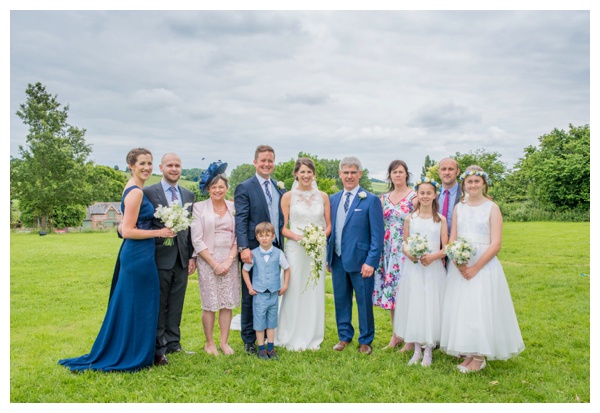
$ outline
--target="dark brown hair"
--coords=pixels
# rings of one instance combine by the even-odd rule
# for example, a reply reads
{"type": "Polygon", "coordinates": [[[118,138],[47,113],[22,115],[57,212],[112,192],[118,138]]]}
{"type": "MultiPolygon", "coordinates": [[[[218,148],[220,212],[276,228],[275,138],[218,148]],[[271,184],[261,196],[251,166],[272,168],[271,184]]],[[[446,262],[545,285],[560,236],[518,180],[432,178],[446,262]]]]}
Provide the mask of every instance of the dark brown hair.
{"type": "Polygon", "coordinates": [[[126,157],[126,161],[128,166],[134,165],[137,161],[138,157],[141,155],[150,155],[152,158],[152,153],[148,150],[144,148],[135,148],[131,150],[130,150],[126,157]]]}
{"type": "Polygon", "coordinates": [[[218,174],[210,180],[207,185],[206,188],[210,188],[218,183],[219,180],[223,180],[225,184],[226,187],[229,188],[228,180],[226,176],[223,174],[218,174]]]}
{"type": "Polygon", "coordinates": [[[395,186],[392,181],[391,176],[392,171],[398,168],[398,166],[402,166],[405,170],[406,174],[406,183],[408,186],[410,174],[408,170],[407,164],[404,161],[400,160],[393,160],[390,164],[388,168],[387,177],[386,179],[389,181],[388,190],[392,192],[395,188],[395,186]]]}
{"type": "MultiPolygon", "coordinates": [[[[415,191],[418,196],[418,190],[421,186],[422,185],[428,184],[432,186],[435,194],[432,204],[432,213],[433,221],[437,223],[441,221],[441,219],[438,212],[439,210],[439,204],[437,196],[437,191],[436,186],[429,182],[421,182],[417,187],[415,191]]],[[[417,214],[418,213],[420,209],[421,204],[420,201],[414,209],[413,214],[417,214]]]]}
{"type": "Polygon", "coordinates": [[[293,171],[294,175],[297,173],[302,166],[303,165],[307,166],[315,175],[316,173],[316,168],[312,158],[302,157],[297,160],[293,171]]]}

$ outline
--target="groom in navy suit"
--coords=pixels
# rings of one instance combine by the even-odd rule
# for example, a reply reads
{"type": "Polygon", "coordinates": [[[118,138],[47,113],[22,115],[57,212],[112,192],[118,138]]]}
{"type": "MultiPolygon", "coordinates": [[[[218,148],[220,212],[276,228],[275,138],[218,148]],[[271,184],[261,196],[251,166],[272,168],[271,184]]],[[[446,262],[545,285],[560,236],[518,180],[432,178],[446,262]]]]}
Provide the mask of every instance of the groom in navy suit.
{"type": "MultiPolygon", "coordinates": [[[[271,222],[276,229],[276,238],[273,243],[278,248],[283,250],[283,240],[281,232],[283,227],[283,217],[280,204],[281,197],[285,190],[284,186],[280,188],[277,182],[270,177],[274,169],[275,163],[275,153],[273,148],[267,145],[261,145],[256,148],[254,163],[256,170],[255,176],[243,182],[236,187],[234,198],[235,212],[235,228],[238,248],[241,263],[252,263],[252,249],[257,248],[259,243],[255,235],[255,227],[262,222],[271,222]]],[[[249,354],[257,354],[255,343],[256,335],[253,324],[252,297],[249,293],[246,283],[242,281],[241,328],[241,334],[245,347],[245,351],[249,354]]],[[[252,269],[249,273],[252,282],[252,269]]]]}
{"type": "Polygon", "coordinates": [[[327,247],[327,264],[332,274],[334,300],[339,342],[332,348],[337,351],[342,351],[354,338],[354,329],[352,325],[352,297],[354,292],[356,296],[359,322],[359,352],[369,355],[372,351],[371,346],[375,333],[372,296],[374,285],[374,270],[378,266],[383,246],[384,228],[381,201],[374,195],[362,189],[358,184],[362,174],[362,165],[356,157],[345,157],[340,163],[339,174],[345,190],[330,196],[332,228],[327,247]]]}

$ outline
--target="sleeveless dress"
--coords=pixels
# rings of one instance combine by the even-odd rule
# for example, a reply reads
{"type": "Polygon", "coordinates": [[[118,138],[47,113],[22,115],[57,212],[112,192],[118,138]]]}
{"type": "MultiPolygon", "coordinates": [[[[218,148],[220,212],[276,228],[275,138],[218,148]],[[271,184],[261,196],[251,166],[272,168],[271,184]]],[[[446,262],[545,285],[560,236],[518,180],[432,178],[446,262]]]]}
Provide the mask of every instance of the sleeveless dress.
{"type": "MultiPolygon", "coordinates": [[[[198,265],[198,276],[202,310],[215,312],[221,309],[234,309],[240,305],[240,295],[241,283],[238,266],[238,260],[236,255],[227,274],[222,276],[215,275],[215,270],[202,258],[198,257],[197,261],[198,265]]],[[[235,236],[234,231],[234,221],[232,216],[228,212],[222,217],[215,213],[214,216],[215,223],[214,242],[214,259],[218,262],[222,262],[229,256],[232,245],[232,240],[235,236]]]]}
{"type": "MultiPolygon", "coordinates": [[[[448,276],[444,301],[441,339],[440,344],[441,350],[451,355],[457,356],[461,354],[467,356],[480,355],[492,360],[506,360],[522,352],[525,348],[518,323],[509,289],[503,269],[498,258],[494,257],[470,280],[464,279],[452,261],[448,262],[448,276]]],[[[478,250],[467,265],[470,266],[477,262],[490,244],[490,217],[492,202],[488,201],[478,206],[471,206],[461,203],[457,205],[457,224],[458,236],[466,239],[478,250]]]]}
{"type": "MultiPolygon", "coordinates": [[[[442,309],[446,280],[446,270],[440,258],[427,266],[423,266],[420,262],[416,263],[406,260],[398,287],[396,308],[393,327],[394,333],[408,343],[419,343],[423,345],[435,346],[440,342],[442,315],[442,309]]],[[[426,236],[431,253],[440,252],[440,240],[441,222],[435,223],[432,218],[424,219],[417,216],[410,216],[410,234],[418,233],[426,236]]]]}
{"type": "MultiPolygon", "coordinates": [[[[74,358],[59,360],[59,364],[64,365],[73,371],[89,370],[112,371],[135,371],[152,365],[154,359],[159,301],[159,287],[158,274],[155,262],[155,238],[140,239],[124,239],[115,270],[116,279],[102,326],[89,354],[74,358]]],[[[137,229],[152,230],[151,222],[155,210],[151,202],[144,196],[141,204],[137,222],[137,229]]],[[[135,185],[124,190],[121,205],[122,211],[125,211],[124,198],[134,188],[141,189],[135,185]]]]}
{"type": "MultiPolygon", "coordinates": [[[[319,349],[324,338],[325,320],[325,258],[323,262],[323,270],[315,286],[311,284],[307,286],[307,280],[311,270],[311,259],[307,254],[304,248],[297,242],[287,238],[285,247],[286,251],[285,255],[290,265],[290,275],[289,288],[282,297],[279,315],[279,324],[276,332],[275,345],[291,350],[319,349]]],[[[291,195],[289,221],[290,230],[299,235],[303,233],[302,229],[309,224],[321,225],[325,229],[324,204],[321,194],[318,190],[302,191],[293,188],[291,195]]]]}
{"type": "Polygon", "coordinates": [[[412,201],[416,196],[415,191],[410,191],[407,196],[395,205],[389,198],[389,193],[383,195],[384,244],[383,250],[380,259],[379,265],[375,272],[374,277],[373,305],[388,310],[394,309],[396,304],[396,295],[395,295],[405,259],[402,248],[404,220],[413,211],[414,207],[412,201]]]}

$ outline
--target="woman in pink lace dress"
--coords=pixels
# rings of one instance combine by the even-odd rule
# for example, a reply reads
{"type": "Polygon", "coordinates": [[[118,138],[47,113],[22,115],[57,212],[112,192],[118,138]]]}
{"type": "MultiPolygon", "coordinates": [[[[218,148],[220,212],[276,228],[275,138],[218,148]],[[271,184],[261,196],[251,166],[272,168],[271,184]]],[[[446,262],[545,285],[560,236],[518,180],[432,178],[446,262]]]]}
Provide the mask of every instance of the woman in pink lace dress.
{"type": "Polygon", "coordinates": [[[227,164],[221,164],[221,168],[207,168],[211,173],[200,182],[200,189],[204,192],[209,191],[210,199],[194,204],[193,212],[194,222],[191,231],[193,244],[197,258],[198,276],[201,300],[203,329],[206,337],[206,342],[204,349],[208,354],[219,355],[213,336],[214,328],[217,310],[219,314],[220,340],[220,349],[225,354],[230,355],[235,352],[228,344],[229,331],[232,318],[232,310],[240,305],[240,279],[238,265],[233,202],[224,200],[228,187],[228,179],[222,174],[227,164]]]}

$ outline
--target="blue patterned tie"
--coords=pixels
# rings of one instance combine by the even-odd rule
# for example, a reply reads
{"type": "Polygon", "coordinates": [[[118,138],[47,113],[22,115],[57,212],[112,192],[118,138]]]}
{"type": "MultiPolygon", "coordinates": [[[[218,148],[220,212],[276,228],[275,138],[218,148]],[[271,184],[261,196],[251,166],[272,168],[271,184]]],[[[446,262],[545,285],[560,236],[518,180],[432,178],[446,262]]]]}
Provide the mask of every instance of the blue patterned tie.
{"type": "Polygon", "coordinates": [[[172,195],[171,202],[173,203],[179,200],[178,199],[177,191],[176,187],[172,186],[169,188],[172,193],[172,195]]]}
{"type": "Polygon", "coordinates": [[[270,205],[272,202],[272,197],[271,193],[269,189],[269,181],[265,181],[264,183],[266,195],[267,195],[269,202],[270,205]]]}
{"type": "Polygon", "coordinates": [[[346,199],[344,205],[344,210],[347,214],[348,211],[350,198],[351,192],[346,192],[346,199]]]}

